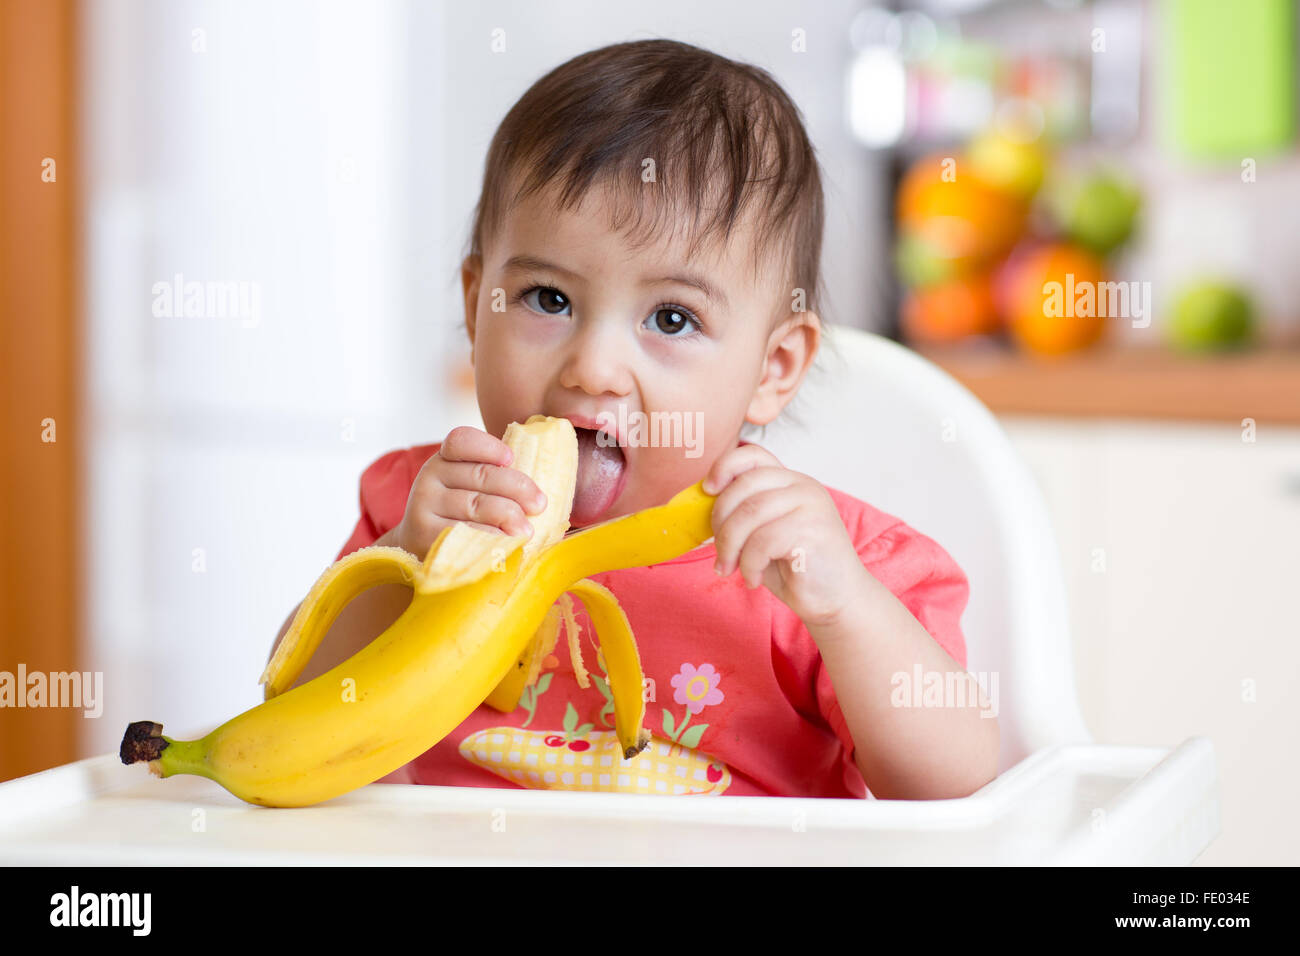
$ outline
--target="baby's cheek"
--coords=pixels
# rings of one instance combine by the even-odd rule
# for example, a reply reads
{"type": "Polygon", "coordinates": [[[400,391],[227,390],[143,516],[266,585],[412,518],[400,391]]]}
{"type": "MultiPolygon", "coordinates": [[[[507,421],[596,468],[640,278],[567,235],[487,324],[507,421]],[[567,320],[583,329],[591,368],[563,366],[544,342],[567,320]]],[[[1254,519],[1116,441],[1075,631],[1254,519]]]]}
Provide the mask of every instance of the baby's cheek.
{"type": "MultiPolygon", "coordinates": [[[[526,409],[530,415],[541,407],[541,393],[550,377],[539,365],[537,351],[516,342],[498,339],[480,340],[476,349],[475,378],[481,408],[486,421],[489,407],[499,414],[519,413],[526,409]]],[[[515,419],[507,418],[506,423],[515,419]]]]}
{"type": "Polygon", "coordinates": [[[703,454],[696,457],[687,457],[691,450],[678,445],[669,447],[638,448],[641,454],[629,477],[640,486],[636,490],[637,497],[644,500],[642,507],[651,507],[665,502],[678,492],[702,479],[707,471],[707,461],[703,454]]]}

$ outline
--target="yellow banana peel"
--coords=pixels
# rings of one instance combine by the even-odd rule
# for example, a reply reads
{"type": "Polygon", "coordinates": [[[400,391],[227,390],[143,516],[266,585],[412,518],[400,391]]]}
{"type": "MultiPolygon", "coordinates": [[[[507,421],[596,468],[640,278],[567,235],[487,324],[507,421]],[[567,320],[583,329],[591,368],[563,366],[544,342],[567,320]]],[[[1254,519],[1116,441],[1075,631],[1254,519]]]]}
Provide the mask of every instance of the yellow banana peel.
{"type": "Polygon", "coordinates": [[[555,645],[562,618],[572,621],[566,591],[582,601],[597,634],[615,706],[616,733],[626,760],[648,745],[639,653],[626,617],[611,591],[586,578],[596,573],[669,561],[710,539],[713,501],[698,482],[663,504],[566,534],[577,474],[577,437],[569,420],[535,415],[522,424],[512,422],[502,439],[516,452],[512,466],[528,472],[547,496],[547,511],[532,519],[533,535],[513,537],[459,522],[440,533],[423,562],[399,547],[365,547],[332,564],[312,587],[262,675],[265,701],[228,721],[201,739],[183,742],[162,735],[162,724],[142,720],[129,725],[120,749],[123,763],[145,762],[162,778],[183,772],[208,777],[245,802],[276,807],[309,806],[349,792],[393,772],[439,742],[484,702],[506,712],[514,709],[524,688],[536,680],[541,660],[555,645]],[[360,592],[381,583],[404,583],[414,590],[410,605],[396,621],[357,654],[309,682],[292,686],[340,611],[360,592]]]}

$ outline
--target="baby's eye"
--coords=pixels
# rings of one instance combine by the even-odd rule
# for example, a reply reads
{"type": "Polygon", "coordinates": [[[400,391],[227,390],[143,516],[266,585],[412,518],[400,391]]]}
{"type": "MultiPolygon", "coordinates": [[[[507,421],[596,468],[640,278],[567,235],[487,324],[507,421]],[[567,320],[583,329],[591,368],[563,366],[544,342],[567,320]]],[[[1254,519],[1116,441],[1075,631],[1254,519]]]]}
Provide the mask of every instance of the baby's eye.
{"type": "Polygon", "coordinates": [[[562,314],[570,307],[570,303],[566,296],[558,290],[551,287],[543,287],[539,286],[528,290],[521,298],[533,310],[546,314],[557,315],[562,314]],[[535,306],[530,303],[535,294],[539,304],[535,306]]]}
{"type": "Polygon", "coordinates": [[[693,327],[698,331],[702,330],[702,324],[689,311],[670,305],[664,305],[657,308],[646,320],[655,322],[655,327],[666,333],[668,337],[689,337],[677,334],[681,329],[693,327]]]}

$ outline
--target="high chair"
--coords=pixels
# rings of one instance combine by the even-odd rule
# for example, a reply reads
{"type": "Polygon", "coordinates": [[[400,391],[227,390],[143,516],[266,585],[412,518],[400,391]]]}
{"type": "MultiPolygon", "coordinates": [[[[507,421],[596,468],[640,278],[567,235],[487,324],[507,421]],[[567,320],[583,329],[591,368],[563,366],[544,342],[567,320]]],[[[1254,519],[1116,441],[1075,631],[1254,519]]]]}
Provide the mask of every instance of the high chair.
{"type": "MultiPolygon", "coordinates": [[[[783,421],[752,437],[786,465],[891,513],[941,544],[968,575],[971,599],[961,621],[968,649],[967,669],[995,693],[1001,740],[999,777],[968,798],[928,801],[750,797],[647,796],[536,790],[375,784],[311,808],[276,810],[246,805],[210,781],[188,775],[159,780],[109,753],[0,784],[0,864],[534,863],[763,864],[1187,864],[1219,833],[1215,760],[1209,739],[1192,736],[1175,748],[1112,746],[1092,742],[1075,693],[1065,591],[1058,552],[1041,494],[994,417],[972,394],[937,366],[886,338],[848,328],[836,328],[839,356],[825,348],[790,408],[800,422],[783,421]]],[[[176,736],[193,739],[212,728],[176,728],[176,736]]]]}
{"type": "MultiPolygon", "coordinates": [[[[993,414],[968,390],[935,364],[888,338],[843,326],[830,330],[837,350],[824,347],[789,408],[800,421],[778,420],[755,439],[785,464],[901,519],[945,548],[969,577],[970,599],[961,621],[967,646],[967,668],[988,689],[988,675],[997,675],[1001,776],[972,799],[1001,798],[1016,781],[1040,773],[1056,787],[1090,789],[1094,794],[1084,827],[1043,849],[1061,862],[1189,863],[1218,833],[1218,805],[1212,745],[1206,737],[1191,737],[1174,749],[1096,746],[1084,722],[1075,689],[1067,601],[1059,553],[1041,492],[993,414]]],[[[1063,799],[1053,812],[1066,813],[1071,802],[1063,799]]],[[[1009,797],[1008,812],[1020,812],[1009,797]]]]}

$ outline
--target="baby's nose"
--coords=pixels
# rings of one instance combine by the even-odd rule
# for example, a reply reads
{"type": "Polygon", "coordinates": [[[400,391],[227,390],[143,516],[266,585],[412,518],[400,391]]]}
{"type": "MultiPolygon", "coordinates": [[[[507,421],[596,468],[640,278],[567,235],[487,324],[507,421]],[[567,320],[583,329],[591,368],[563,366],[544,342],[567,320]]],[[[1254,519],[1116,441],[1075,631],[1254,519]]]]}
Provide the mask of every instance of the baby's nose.
{"type": "Polygon", "coordinates": [[[615,335],[597,333],[583,333],[576,337],[566,358],[562,380],[566,387],[580,389],[592,395],[613,394],[625,394],[631,376],[628,366],[628,346],[615,335]]]}

